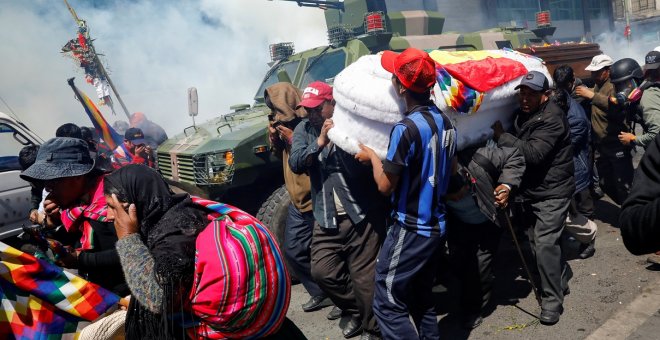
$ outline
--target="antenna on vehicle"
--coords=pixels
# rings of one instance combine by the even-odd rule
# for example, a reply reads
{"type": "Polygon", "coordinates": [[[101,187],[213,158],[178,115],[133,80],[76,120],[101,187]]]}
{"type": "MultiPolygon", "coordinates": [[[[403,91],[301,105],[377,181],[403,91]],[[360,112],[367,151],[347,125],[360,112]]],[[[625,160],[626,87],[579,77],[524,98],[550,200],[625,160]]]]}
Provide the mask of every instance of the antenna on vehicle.
{"type": "MultiPolygon", "coordinates": [[[[317,7],[321,9],[335,9],[344,10],[344,4],[343,0],[285,0],[280,0],[283,1],[292,1],[297,3],[301,7],[317,7]]],[[[267,0],[272,1],[274,0],[267,0]]]]}

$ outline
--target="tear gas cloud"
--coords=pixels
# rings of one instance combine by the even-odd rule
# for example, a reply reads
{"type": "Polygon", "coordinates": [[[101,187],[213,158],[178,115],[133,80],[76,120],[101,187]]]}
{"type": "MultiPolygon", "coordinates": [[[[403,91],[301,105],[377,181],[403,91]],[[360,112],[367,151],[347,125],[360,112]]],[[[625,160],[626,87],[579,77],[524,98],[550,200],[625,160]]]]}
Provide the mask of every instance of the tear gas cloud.
{"type": "Polygon", "coordinates": [[[656,47],[660,45],[660,41],[656,39],[644,39],[633,34],[631,41],[629,41],[622,35],[623,27],[615,32],[609,32],[598,35],[594,37],[594,41],[600,45],[600,49],[606,54],[613,58],[614,61],[624,58],[634,58],[642,67],[644,64],[645,55],[656,47]]]}
{"type": "MultiPolygon", "coordinates": [[[[299,51],[327,43],[323,11],[316,8],[301,8],[292,2],[256,0],[134,1],[129,0],[97,1],[69,0],[79,17],[87,21],[94,44],[130,112],[144,112],[148,118],[162,125],[171,136],[192,123],[187,114],[187,87],[197,86],[199,98],[199,122],[229,112],[229,105],[253,102],[253,97],[268,67],[269,57],[268,44],[292,40],[299,51]]],[[[75,76],[78,87],[96,101],[95,89],[84,82],[84,73],[73,61],[60,53],[61,47],[76,35],[77,27],[63,2],[48,0],[20,1],[0,0],[0,74],[3,80],[0,84],[0,95],[23,121],[45,139],[52,137],[56,128],[63,123],[71,122],[86,126],[92,125],[66,82],[67,78],[75,76]]],[[[114,104],[116,117],[104,106],[99,107],[109,122],[127,120],[116,98],[114,104]]],[[[0,111],[8,113],[9,109],[0,102],[0,111]]]]}

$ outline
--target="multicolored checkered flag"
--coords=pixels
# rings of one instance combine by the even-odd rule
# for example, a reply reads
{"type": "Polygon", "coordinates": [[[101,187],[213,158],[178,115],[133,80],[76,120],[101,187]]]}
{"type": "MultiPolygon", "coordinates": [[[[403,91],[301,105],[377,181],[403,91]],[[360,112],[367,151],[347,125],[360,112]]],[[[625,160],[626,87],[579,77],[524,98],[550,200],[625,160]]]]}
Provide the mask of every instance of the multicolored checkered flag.
{"type": "Polygon", "coordinates": [[[75,338],[84,327],[99,317],[119,302],[120,297],[97,285],[65,271],[58,267],[0,242],[0,338],[31,339],[75,338]]]}

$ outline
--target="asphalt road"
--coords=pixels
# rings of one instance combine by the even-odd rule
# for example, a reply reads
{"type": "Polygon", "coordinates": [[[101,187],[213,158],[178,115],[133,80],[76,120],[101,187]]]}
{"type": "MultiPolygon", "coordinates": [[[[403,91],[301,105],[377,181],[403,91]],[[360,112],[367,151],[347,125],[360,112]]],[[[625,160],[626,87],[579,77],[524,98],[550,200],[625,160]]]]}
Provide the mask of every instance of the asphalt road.
{"type": "MultiPolygon", "coordinates": [[[[553,326],[540,325],[535,317],[540,311],[530,286],[527,282],[510,234],[505,231],[495,265],[494,308],[479,327],[471,331],[462,330],[457,321],[458,302],[456,293],[460,288],[451,273],[444,273],[440,284],[434,288],[440,329],[444,339],[585,339],[604,325],[616,330],[610,319],[623,312],[630,305],[649,305],[642,298],[646,298],[649,290],[657,286],[660,281],[660,268],[647,264],[645,256],[633,256],[624,247],[617,225],[619,208],[606,197],[595,203],[598,229],[595,256],[585,260],[577,258],[578,242],[564,239],[566,254],[574,275],[569,282],[571,293],[566,297],[564,305],[565,310],[559,323],[553,326]]],[[[288,315],[309,339],[342,339],[341,328],[347,320],[328,321],[325,317],[331,308],[309,313],[303,312],[300,306],[309,297],[300,284],[292,287],[292,298],[288,315]]],[[[655,313],[652,317],[639,319],[639,329],[633,329],[630,339],[659,339],[657,332],[660,327],[660,313],[655,313]]],[[[624,318],[623,324],[630,323],[624,318]]],[[[632,314],[640,314],[632,310],[632,314]]]]}

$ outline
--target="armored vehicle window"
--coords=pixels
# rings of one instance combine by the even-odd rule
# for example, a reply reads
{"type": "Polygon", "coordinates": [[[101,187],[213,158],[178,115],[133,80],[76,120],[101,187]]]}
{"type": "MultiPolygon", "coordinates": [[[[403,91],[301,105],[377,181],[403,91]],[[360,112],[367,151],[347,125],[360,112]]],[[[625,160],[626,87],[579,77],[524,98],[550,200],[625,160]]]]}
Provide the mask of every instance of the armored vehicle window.
{"type": "Polygon", "coordinates": [[[314,63],[306,72],[299,88],[305,88],[310,83],[318,80],[326,82],[327,81],[331,81],[339,72],[345,68],[346,60],[346,53],[342,50],[337,50],[339,51],[332,52],[322,55],[320,60],[316,61],[316,57],[310,58],[307,62],[307,64],[314,63]]]}
{"type": "Polygon", "coordinates": [[[285,70],[292,82],[296,74],[297,70],[300,63],[300,59],[295,61],[288,62],[275,66],[268,71],[267,77],[263,82],[255,95],[255,100],[259,99],[263,99],[264,91],[266,88],[278,82],[279,82],[277,70],[281,69],[285,70]]]}

